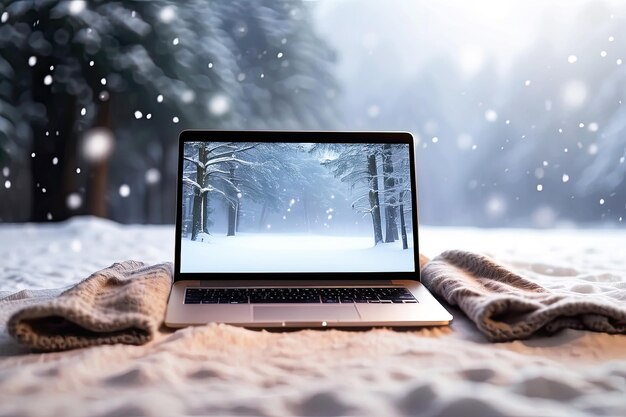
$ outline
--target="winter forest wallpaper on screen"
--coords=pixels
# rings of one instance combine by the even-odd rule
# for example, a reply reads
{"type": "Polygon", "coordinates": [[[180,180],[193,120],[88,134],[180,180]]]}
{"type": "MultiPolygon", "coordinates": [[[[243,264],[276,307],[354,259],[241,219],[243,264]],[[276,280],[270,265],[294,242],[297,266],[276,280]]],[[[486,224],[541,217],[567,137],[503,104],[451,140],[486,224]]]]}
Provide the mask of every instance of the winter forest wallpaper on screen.
{"type": "Polygon", "coordinates": [[[623,103],[626,86],[626,3],[620,0],[475,1],[375,0],[224,0],[156,1],[106,0],[7,0],[0,3],[0,222],[56,222],[80,215],[100,216],[124,223],[172,224],[175,219],[177,136],[183,129],[226,129],[391,130],[408,131],[415,135],[420,218],[425,225],[495,227],[624,227],[626,210],[626,111],[623,103]]]}
{"type": "Polygon", "coordinates": [[[181,272],[227,271],[232,272],[335,272],[414,271],[411,189],[409,146],[400,144],[282,143],[187,142],[184,146],[182,202],[181,272]]]}

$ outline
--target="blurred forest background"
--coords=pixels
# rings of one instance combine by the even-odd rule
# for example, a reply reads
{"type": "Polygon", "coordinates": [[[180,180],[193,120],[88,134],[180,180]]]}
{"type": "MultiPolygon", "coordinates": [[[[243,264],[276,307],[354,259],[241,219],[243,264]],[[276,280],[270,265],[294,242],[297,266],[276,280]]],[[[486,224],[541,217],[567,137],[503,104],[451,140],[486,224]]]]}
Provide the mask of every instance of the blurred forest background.
{"type": "Polygon", "coordinates": [[[626,210],[626,110],[622,102],[626,86],[626,3],[615,0],[483,1],[442,0],[437,2],[400,0],[277,1],[273,0],[103,1],[16,0],[0,4],[0,222],[64,220],[74,215],[93,214],[126,223],[173,223],[175,208],[177,135],[187,128],[402,130],[416,135],[421,223],[441,225],[545,227],[594,226],[623,227],[626,210]]]}

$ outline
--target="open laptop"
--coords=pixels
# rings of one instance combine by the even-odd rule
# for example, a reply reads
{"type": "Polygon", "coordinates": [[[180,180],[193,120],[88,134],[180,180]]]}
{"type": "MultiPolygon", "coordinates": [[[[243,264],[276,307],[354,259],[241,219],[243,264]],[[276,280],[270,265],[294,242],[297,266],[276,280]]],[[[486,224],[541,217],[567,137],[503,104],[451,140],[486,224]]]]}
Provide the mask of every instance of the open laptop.
{"type": "Polygon", "coordinates": [[[179,140],[175,272],[165,320],[166,326],[179,327],[217,322],[248,327],[349,327],[446,325],[453,319],[419,281],[418,232],[414,143],[410,133],[385,132],[241,131],[187,130],[181,133],[179,140]]]}

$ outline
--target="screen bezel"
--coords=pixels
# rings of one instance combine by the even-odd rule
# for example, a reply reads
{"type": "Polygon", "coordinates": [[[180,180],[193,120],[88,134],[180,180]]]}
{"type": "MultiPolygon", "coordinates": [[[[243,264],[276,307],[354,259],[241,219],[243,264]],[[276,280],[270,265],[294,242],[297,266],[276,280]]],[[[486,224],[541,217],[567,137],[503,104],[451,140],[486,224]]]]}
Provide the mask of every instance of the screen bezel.
{"type": "Polygon", "coordinates": [[[386,280],[394,279],[419,280],[418,212],[417,199],[417,187],[415,165],[415,149],[413,136],[407,132],[342,132],[320,131],[240,131],[213,130],[183,130],[179,136],[177,178],[176,220],[174,281],[191,280],[266,280],[270,279],[281,280],[386,280]],[[392,272],[388,271],[370,272],[204,272],[183,273],[180,271],[181,263],[182,211],[183,186],[184,144],[188,142],[260,142],[269,143],[273,142],[292,143],[374,143],[409,144],[410,165],[413,236],[413,249],[415,272],[392,272]]]}

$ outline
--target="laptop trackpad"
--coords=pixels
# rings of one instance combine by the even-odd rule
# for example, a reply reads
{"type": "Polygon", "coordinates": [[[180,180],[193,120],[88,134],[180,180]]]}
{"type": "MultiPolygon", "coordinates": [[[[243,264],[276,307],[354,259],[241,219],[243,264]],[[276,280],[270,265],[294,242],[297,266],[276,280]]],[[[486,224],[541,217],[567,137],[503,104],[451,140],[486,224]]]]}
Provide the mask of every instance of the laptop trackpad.
{"type": "Polygon", "coordinates": [[[360,321],[360,316],[354,306],[331,306],[327,305],[321,306],[310,306],[303,305],[299,306],[253,306],[253,315],[254,321],[265,322],[294,322],[325,321],[329,322],[338,321],[360,321]]]}

